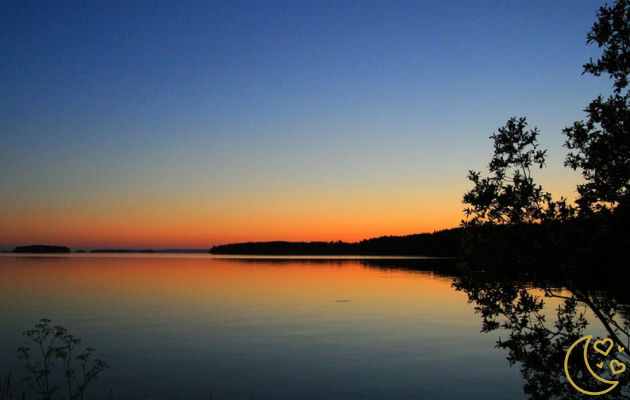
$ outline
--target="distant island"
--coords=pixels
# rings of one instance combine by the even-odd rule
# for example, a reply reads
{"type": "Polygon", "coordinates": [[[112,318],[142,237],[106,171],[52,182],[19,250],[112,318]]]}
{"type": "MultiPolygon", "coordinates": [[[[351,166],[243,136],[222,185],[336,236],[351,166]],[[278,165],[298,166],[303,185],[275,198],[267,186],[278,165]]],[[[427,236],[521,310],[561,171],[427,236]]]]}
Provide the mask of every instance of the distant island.
{"type": "MultiPolygon", "coordinates": [[[[351,243],[340,241],[322,242],[300,242],[278,241],[237,243],[214,246],[209,250],[209,254],[222,255],[319,256],[414,256],[437,257],[457,257],[463,228],[454,228],[429,233],[415,234],[403,236],[385,236],[363,240],[359,242],[351,243]]],[[[120,254],[183,253],[208,253],[208,250],[198,249],[165,249],[161,250],[147,249],[110,249],[104,248],[92,250],[77,250],[76,253],[116,253],[120,254]]],[[[15,247],[12,253],[72,253],[71,248],[63,246],[37,245],[15,247]]]]}
{"type": "Polygon", "coordinates": [[[214,246],[210,251],[211,254],[224,255],[289,255],[312,256],[348,255],[369,256],[418,256],[441,257],[457,257],[461,233],[461,228],[454,228],[431,233],[416,234],[404,236],[386,236],[364,240],[354,243],[349,243],[341,241],[331,242],[294,242],[282,241],[238,243],[214,246]]]}
{"type": "Polygon", "coordinates": [[[71,253],[71,249],[67,247],[63,246],[45,245],[29,245],[27,246],[19,246],[14,249],[12,253],[71,253]]]}

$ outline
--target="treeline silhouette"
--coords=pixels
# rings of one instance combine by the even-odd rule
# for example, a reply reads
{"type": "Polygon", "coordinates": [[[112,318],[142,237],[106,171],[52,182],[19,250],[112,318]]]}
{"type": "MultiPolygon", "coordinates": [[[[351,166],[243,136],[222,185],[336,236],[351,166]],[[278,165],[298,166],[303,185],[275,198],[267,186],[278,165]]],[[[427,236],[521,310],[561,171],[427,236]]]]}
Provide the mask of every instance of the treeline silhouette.
{"type": "Polygon", "coordinates": [[[71,249],[67,247],[63,246],[43,245],[29,245],[27,246],[19,246],[14,248],[13,253],[71,253],[71,249]]]}
{"type": "Polygon", "coordinates": [[[430,233],[416,234],[404,236],[389,236],[367,239],[354,243],[340,241],[332,242],[294,242],[282,241],[238,243],[215,246],[210,250],[210,254],[237,255],[315,255],[319,256],[338,255],[401,256],[457,257],[461,234],[461,228],[454,228],[430,233]]]}

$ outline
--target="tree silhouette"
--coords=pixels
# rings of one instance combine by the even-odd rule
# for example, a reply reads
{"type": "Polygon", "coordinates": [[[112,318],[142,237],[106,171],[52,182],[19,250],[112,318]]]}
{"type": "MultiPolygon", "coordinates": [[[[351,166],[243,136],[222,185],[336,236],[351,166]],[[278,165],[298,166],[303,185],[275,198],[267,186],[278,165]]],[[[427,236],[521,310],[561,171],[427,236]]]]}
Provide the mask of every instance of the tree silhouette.
{"type": "Polygon", "coordinates": [[[494,155],[488,166],[491,176],[482,179],[480,172],[469,171],[468,177],[476,186],[464,195],[463,203],[470,205],[464,210],[468,219],[463,226],[471,227],[487,224],[513,224],[538,222],[559,217],[566,218],[571,212],[564,199],[557,203],[553,203],[551,194],[543,190],[542,186],[535,184],[531,169],[535,167],[544,168],[545,162],[546,150],[539,150],[537,140],[539,133],[538,128],[528,131],[526,119],[513,117],[490,138],[494,140],[494,155]]]}
{"type": "MultiPolygon", "coordinates": [[[[600,95],[585,109],[589,118],[563,130],[569,151],[564,165],[582,172],[585,182],[577,186],[576,209],[563,199],[555,203],[550,193],[534,182],[532,168],[544,168],[546,151],[538,149],[538,129],[527,130],[526,118],[512,118],[491,137],[494,141],[494,155],[488,167],[491,176],[483,178],[479,172],[469,171],[468,178],[476,186],[462,197],[465,209],[462,269],[466,272],[454,284],[455,289],[465,292],[483,318],[482,333],[502,329],[508,332],[508,338],[497,341],[497,347],[508,350],[510,364],[518,363],[526,383],[523,390],[534,399],[581,399],[593,398],[574,389],[567,380],[563,366],[567,351],[585,333],[589,322],[585,317],[587,309],[593,314],[590,320],[599,323],[619,350],[614,356],[625,363],[630,364],[630,324],[620,301],[629,304],[627,285],[630,280],[630,236],[627,231],[630,226],[630,95],[628,91],[630,66],[630,0],[617,0],[613,5],[601,7],[597,15],[598,19],[587,36],[587,44],[595,43],[604,50],[601,59],[584,64],[584,72],[598,76],[608,73],[613,81],[613,94],[605,99],[600,95]],[[533,287],[560,301],[553,322],[548,321],[550,313],[545,311],[545,299],[532,292],[533,287]]],[[[594,352],[589,357],[589,365],[603,364],[599,372],[621,383],[604,398],[621,399],[630,397],[630,373],[614,375],[602,354],[594,352]]],[[[602,386],[585,367],[584,358],[578,355],[569,358],[569,368],[582,385],[592,390],[602,386]]]]}
{"type": "Polygon", "coordinates": [[[578,121],[562,131],[567,137],[565,145],[571,151],[566,158],[565,165],[575,170],[580,169],[587,183],[578,185],[579,198],[577,200],[581,212],[585,214],[606,209],[615,209],[619,204],[629,208],[630,198],[630,94],[627,89],[629,83],[628,76],[630,72],[630,0],[618,0],[612,7],[606,6],[601,7],[598,13],[598,19],[587,36],[587,44],[595,43],[604,50],[601,59],[584,64],[584,72],[597,76],[608,73],[613,81],[613,94],[606,99],[600,96],[588,105],[585,111],[588,115],[587,121],[578,121]]]}
{"type": "MultiPolygon", "coordinates": [[[[453,285],[456,290],[466,293],[470,303],[475,303],[475,311],[482,316],[482,332],[487,333],[497,330],[507,331],[508,335],[506,339],[498,339],[496,347],[507,350],[510,365],[519,364],[521,373],[526,382],[522,390],[533,399],[588,399],[593,397],[577,391],[567,380],[564,368],[565,357],[572,344],[585,335],[589,321],[584,317],[587,309],[595,315],[595,320],[601,324],[615,344],[615,351],[606,357],[592,350],[588,351],[589,364],[593,367],[602,362],[602,368],[595,370],[602,378],[620,381],[618,386],[606,395],[606,399],[627,399],[630,394],[630,374],[613,375],[610,370],[610,363],[613,358],[630,366],[630,324],[627,317],[619,314],[619,304],[605,293],[571,287],[560,293],[550,281],[545,284],[524,280],[510,273],[467,270],[453,285]],[[560,299],[554,321],[550,320],[554,313],[545,310],[545,298],[555,298],[560,299]],[[534,292],[532,284],[542,289],[544,296],[534,292]],[[617,352],[618,346],[622,346],[625,350],[617,352]]],[[[602,384],[593,377],[587,369],[582,354],[583,347],[571,353],[568,368],[574,380],[587,390],[601,390],[602,384]]]]}

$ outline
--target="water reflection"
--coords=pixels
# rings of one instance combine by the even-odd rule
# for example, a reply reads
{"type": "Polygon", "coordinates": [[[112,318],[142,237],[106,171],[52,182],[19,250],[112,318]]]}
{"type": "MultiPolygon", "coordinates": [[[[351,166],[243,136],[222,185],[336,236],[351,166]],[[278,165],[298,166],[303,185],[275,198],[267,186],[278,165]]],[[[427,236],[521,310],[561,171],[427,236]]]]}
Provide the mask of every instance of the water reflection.
{"type": "MultiPolygon", "coordinates": [[[[498,340],[496,347],[507,350],[510,367],[518,363],[522,375],[526,382],[522,390],[533,399],[581,399],[594,397],[580,392],[568,381],[564,367],[567,351],[577,340],[586,335],[595,334],[591,346],[597,339],[610,338],[614,343],[607,357],[589,347],[587,360],[595,373],[605,380],[619,381],[619,385],[604,396],[608,399],[627,399],[630,394],[630,371],[619,373],[619,362],[630,367],[630,325],[623,292],[607,291],[587,280],[568,279],[560,280],[542,276],[517,276],[508,272],[510,268],[505,268],[500,273],[467,269],[463,268],[464,273],[453,283],[454,288],[467,294],[470,303],[474,303],[476,312],[482,317],[482,332],[507,331],[507,338],[498,340]]],[[[595,378],[586,366],[583,341],[569,354],[567,368],[575,384],[586,391],[597,392],[610,387],[595,378]]],[[[602,350],[611,346],[607,344],[598,346],[602,350]]]]}
{"type": "Polygon", "coordinates": [[[452,276],[436,267],[446,261],[393,259],[308,260],[232,259],[203,256],[196,257],[75,255],[47,260],[0,255],[0,372],[11,370],[17,383],[22,367],[15,350],[24,345],[21,334],[42,317],[48,317],[98,349],[97,355],[111,366],[93,385],[90,399],[102,400],[112,387],[116,399],[207,399],[212,390],[215,399],[336,400],[431,399],[522,399],[521,380],[516,371],[505,368],[503,353],[492,350],[494,338],[477,334],[478,321],[466,304],[466,295],[451,289],[452,276]]]}
{"type": "Polygon", "coordinates": [[[306,263],[314,265],[325,265],[329,267],[346,267],[350,264],[355,264],[360,265],[366,268],[377,269],[384,271],[403,271],[415,273],[420,272],[424,272],[441,277],[450,278],[459,273],[459,259],[453,258],[435,258],[429,257],[425,258],[403,257],[396,258],[392,257],[341,257],[337,258],[331,257],[274,257],[270,256],[254,257],[239,257],[221,258],[223,262],[236,264],[291,266],[297,262],[306,263]]]}

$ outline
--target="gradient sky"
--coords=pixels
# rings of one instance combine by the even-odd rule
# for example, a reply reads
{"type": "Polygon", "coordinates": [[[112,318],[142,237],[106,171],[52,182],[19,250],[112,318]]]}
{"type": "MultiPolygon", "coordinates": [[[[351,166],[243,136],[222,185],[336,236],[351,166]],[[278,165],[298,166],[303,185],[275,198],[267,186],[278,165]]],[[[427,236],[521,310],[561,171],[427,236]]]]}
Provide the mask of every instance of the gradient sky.
{"type": "Polygon", "coordinates": [[[492,155],[491,134],[513,116],[524,116],[541,130],[541,145],[549,150],[548,167],[535,178],[556,196],[573,197],[580,174],[563,168],[562,128],[585,117],[583,110],[596,95],[610,93],[610,80],[581,75],[583,63],[600,54],[596,46],[586,46],[586,36],[603,1],[385,1],[0,1],[0,249],[36,243],[67,245],[74,249],[111,248],[207,248],[221,243],[275,240],[334,240],[355,241],[370,237],[428,232],[457,226],[463,217],[461,197],[472,186],[465,177],[469,169],[484,171],[492,155]]]}

